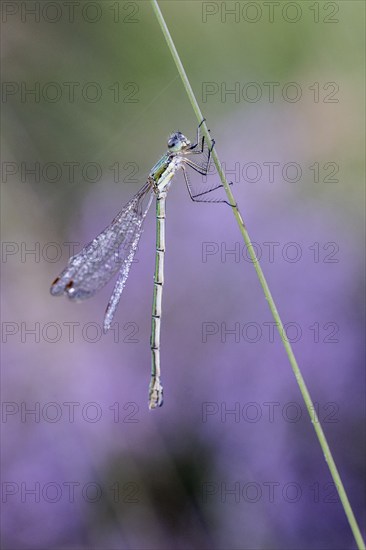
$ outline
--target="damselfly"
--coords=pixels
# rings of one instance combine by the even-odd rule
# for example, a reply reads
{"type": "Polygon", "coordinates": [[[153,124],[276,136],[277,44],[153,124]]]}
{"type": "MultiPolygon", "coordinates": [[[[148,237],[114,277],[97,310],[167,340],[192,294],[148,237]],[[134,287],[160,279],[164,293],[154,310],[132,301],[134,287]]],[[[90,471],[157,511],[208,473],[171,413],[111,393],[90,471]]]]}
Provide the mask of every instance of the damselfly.
{"type": "Polygon", "coordinates": [[[180,168],[183,172],[189,195],[193,201],[210,202],[201,198],[221,185],[194,195],[186,168],[190,168],[206,177],[209,171],[214,139],[210,148],[205,143],[205,137],[200,135],[200,129],[204,119],[198,127],[196,140],[193,144],[179,131],[172,133],[168,140],[168,150],[151,170],[145,184],[103,231],[77,254],[69,259],[67,267],[54,281],[50,289],[51,295],[58,296],[64,294],[72,300],[82,300],[90,297],[107,284],[112,277],[119,271],[117,280],[106,310],[104,321],[104,332],[107,332],[110,327],[130,270],[142,232],[142,225],[155,195],[156,201],[156,248],[152,313],[151,338],[150,342],[152,358],[151,377],[149,389],[149,409],[160,407],[163,403],[163,388],[161,383],[160,352],[160,337],[164,275],[166,198],[173,177],[180,168]]]}

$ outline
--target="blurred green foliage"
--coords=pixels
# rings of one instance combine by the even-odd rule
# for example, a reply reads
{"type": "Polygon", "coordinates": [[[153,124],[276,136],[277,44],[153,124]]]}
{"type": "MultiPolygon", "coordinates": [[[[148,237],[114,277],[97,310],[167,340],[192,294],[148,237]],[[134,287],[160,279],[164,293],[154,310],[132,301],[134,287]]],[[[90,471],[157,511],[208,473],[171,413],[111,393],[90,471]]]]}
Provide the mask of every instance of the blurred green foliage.
{"type": "MultiPolygon", "coordinates": [[[[177,128],[189,133],[197,126],[191,108],[150,5],[148,1],[126,2],[105,2],[99,3],[102,15],[94,24],[81,17],[81,9],[88,2],[80,2],[73,21],[69,22],[65,10],[58,22],[52,23],[42,16],[37,23],[31,15],[23,23],[19,15],[9,16],[4,26],[3,81],[23,83],[30,89],[39,82],[41,89],[52,81],[62,86],[62,97],[56,101],[33,101],[31,95],[24,101],[19,100],[20,94],[10,95],[3,106],[4,157],[21,162],[101,162],[107,167],[118,160],[138,162],[140,180],[161,153],[167,133],[177,128]],[[96,82],[103,92],[98,102],[85,100],[81,93],[90,82],[96,82]],[[74,100],[70,100],[69,90],[66,83],[77,83],[74,100]],[[119,96],[116,102],[117,82],[119,87],[119,96]]],[[[261,105],[241,101],[237,103],[231,98],[221,102],[219,96],[202,103],[202,82],[224,83],[229,90],[238,81],[242,87],[247,82],[300,82],[307,86],[314,81],[326,82],[345,79],[348,90],[339,90],[347,105],[358,98],[363,88],[362,62],[364,49],[364,8],[359,1],[323,2],[296,2],[301,18],[293,24],[287,20],[297,15],[282,2],[274,9],[271,23],[268,4],[258,1],[259,11],[251,7],[243,11],[248,2],[233,2],[161,1],[161,8],[206,117],[215,129],[233,116],[244,116],[261,105]],[[238,17],[223,12],[236,8],[241,9],[238,17]],[[204,15],[210,10],[216,13],[204,15]]],[[[77,209],[80,198],[89,190],[91,184],[80,181],[71,187],[58,184],[35,185],[36,191],[54,199],[61,223],[66,223],[73,207],[77,209]]],[[[356,143],[357,151],[350,155],[355,163],[363,143],[356,143]]]]}

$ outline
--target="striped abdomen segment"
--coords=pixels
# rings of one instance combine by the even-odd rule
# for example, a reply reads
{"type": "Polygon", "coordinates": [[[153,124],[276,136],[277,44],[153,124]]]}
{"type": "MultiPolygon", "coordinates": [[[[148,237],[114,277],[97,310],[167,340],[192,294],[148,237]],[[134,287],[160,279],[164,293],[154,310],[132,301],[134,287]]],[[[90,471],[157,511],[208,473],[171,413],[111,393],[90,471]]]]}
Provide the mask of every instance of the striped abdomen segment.
{"type": "Polygon", "coordinates": [[[156,252],[155,261],[154,286],[152,312],[151,341],[150,339],[152,358],[151,378],[149,390],[149,409],[160,407],[163,403],[163,388],[160,382],[160,343],[161,325],[162,303],[162,296],[164,280],[165,235],[165,217],[166,194],[157,195],[156,204],[156,252]]]}

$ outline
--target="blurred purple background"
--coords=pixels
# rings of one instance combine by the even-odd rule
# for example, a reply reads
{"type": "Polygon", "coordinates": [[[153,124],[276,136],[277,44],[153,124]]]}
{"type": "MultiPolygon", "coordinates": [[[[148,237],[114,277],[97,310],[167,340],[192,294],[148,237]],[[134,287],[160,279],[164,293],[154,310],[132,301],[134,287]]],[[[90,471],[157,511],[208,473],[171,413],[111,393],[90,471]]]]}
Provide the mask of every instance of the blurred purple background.
{"type": "MultiPolygon", "coordinates": [[[[140,100],[137,104],[87,103],[82,105],[23,102],[15,96],[5,103],[3,160],[19,168],[16,175],[3,177],[2,320],[2,540],[4,548],[249,549],[337,549],[356,547],[282,344],[230,208],[222,204],[192,204],[181,176],[176,176],[167,203],[167,247],[162,326],[162,372],[165,395],[164,407],[151,413],[147,406],[150,359],[149,341],[155,237],[154,208],[148,215],[137,255],[116,316],[114,330],[101,336],[102,319],[112,285],[81,305],[50,297],[49,286],[68,260],[68,242],[78,243],[75,252],[102,230],[143,183],[151,166],[165,150],[167,134],[178,128],[193,138],[196,125],[148,4],[139,2],[139,24],[118,29],[106,23],[87,28],[82,20],[76,25],[22,24],[20,20],[7,18],[4,51],[5,81],[74,80],[102,82],[105,87],[116,80],[139,82],[140,100]],[[104,169],[99,183],[35,181],[31,174],[21,180],[21,164],[71,161],[100,163],[104,169]],[[110,166],[118,160],[127,175],[126,163],[137,163],[136,183],[114,182],[110,166]],[[160,49],[147,58],[144,38],[148,31],[160,49]],[[65,46],[64,56],[44,51],[51,44],[65,46]],[[20,44],[29,47],[31,62],[28,67],[20,44]],[[120,56],[112,52],[119,40],[120,56]]],[[[346,62],[362,41],[359,26],[351,37],[348,20],[363,18],[360,3],[342,4],[336,29],[302,20],[290,28],[283,20],[266,35],[267,26],[203,25],[197,5],[167,2],[162,5],[197,92],[204,82],[266,81],[301,82],[305,94],[299,102],[284,101],[245,103],[211,100],[202,105],[244,219],[260,257],[261,264],[295,352],[356,515],[360,523],[364,506],[364,264],[362,146],[360,70],[346,62]],[[315,102],[307,89],[314,81],[336,82],[340,89],[335,103],[315,102]],[[194,30],[207,33],[201,62],[192,44],[185,45],[183,31],[191,17],[194,30]],[[252,47],[259,66],[239,64],[257,29],[259,36],[252,47]],[[296,53],[296,63],[281,61],[275,47],[296,53]],[[305,47],[297,44],[297,33],[307,38],[305,47]],[[267,163],[276,163],[272,182],[267,163]],[[271,57],[278,63],[268,69],[271,57]]],[[[192,30],[191,38],[196,48],[201,41],[192,30]]]]}

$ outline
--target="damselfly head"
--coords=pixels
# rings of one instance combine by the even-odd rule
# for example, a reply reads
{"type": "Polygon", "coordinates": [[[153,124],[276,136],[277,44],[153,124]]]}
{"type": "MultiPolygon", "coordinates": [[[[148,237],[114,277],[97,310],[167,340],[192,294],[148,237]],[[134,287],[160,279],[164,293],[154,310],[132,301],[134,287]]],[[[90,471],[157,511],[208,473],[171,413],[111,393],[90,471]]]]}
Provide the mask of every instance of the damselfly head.
{"type": "Polygon", "coordinates": [[[168,147],[170,151],[174,152],[178,152],[183,150],[190,146],[191,144],[190,140],[180,132],[178,131],[173,133],[172,133],[168,140],[168,147]]]}

